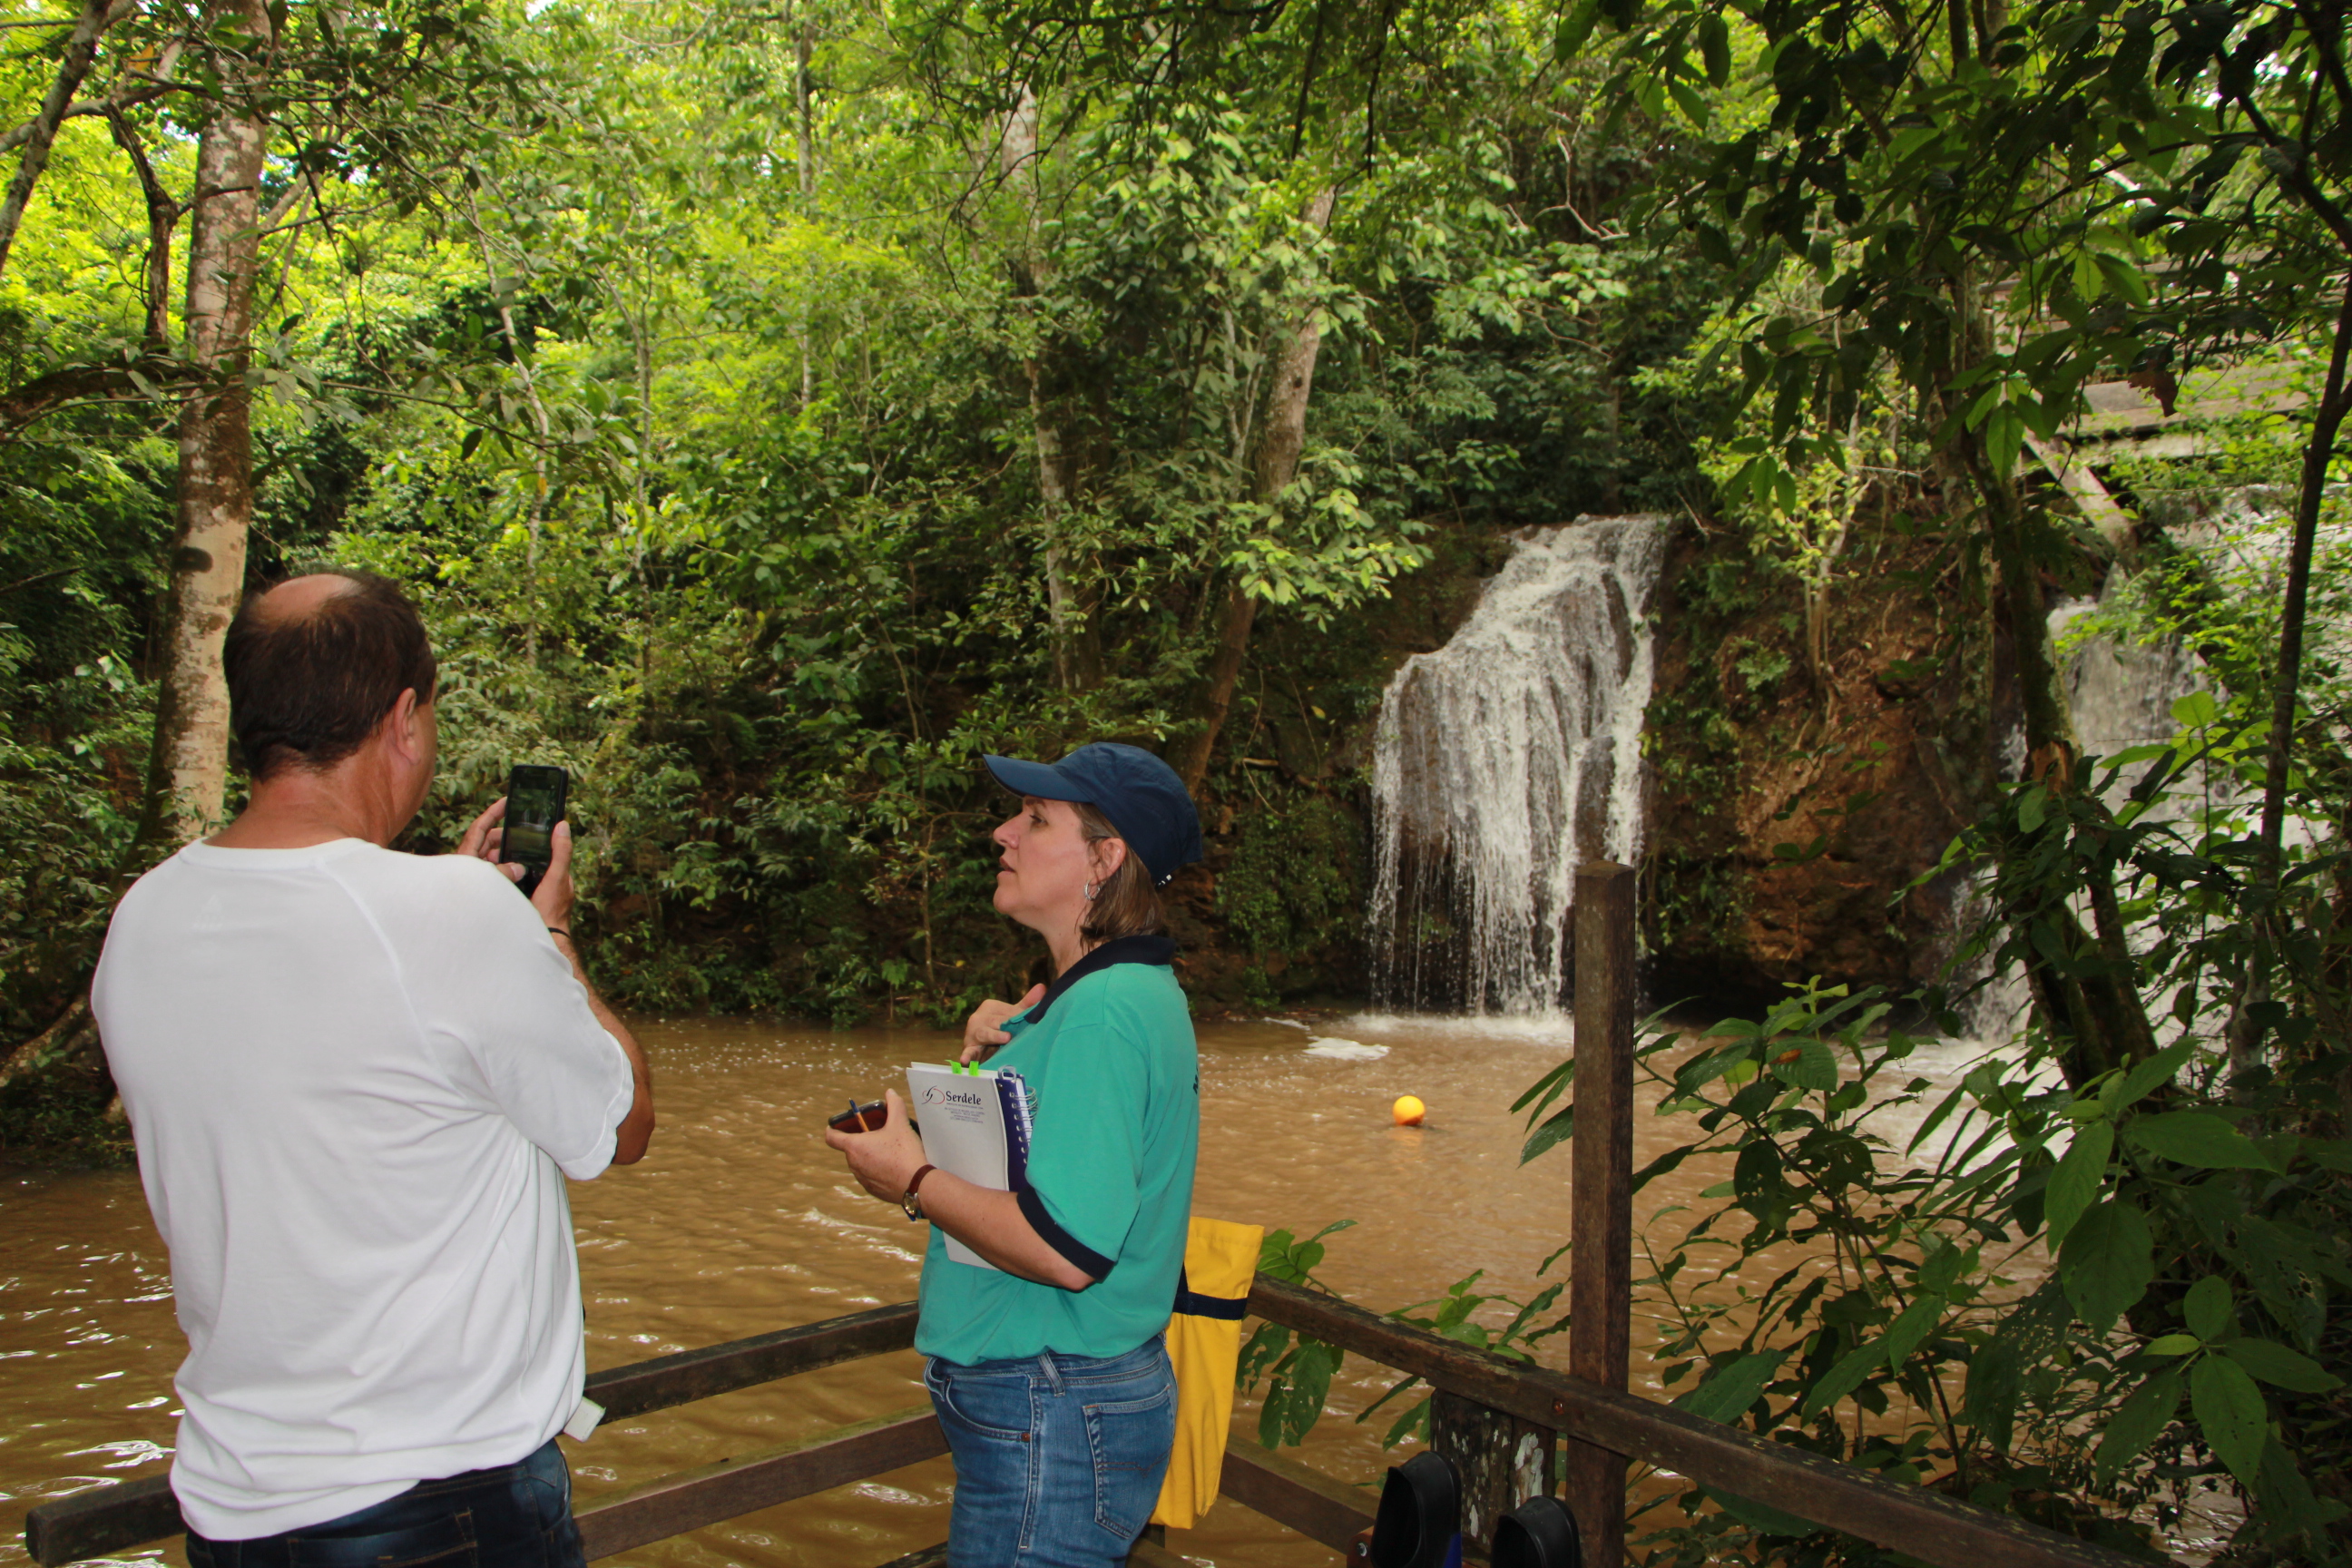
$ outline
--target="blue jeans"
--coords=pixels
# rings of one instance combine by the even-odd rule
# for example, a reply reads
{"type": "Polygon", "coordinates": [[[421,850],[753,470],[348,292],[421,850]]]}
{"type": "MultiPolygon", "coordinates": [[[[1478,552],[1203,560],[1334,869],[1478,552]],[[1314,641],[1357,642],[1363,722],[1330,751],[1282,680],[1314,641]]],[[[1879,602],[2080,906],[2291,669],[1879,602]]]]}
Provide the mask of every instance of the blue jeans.
{"type": "Polygon", "coordinates": [[[397,1496],[331,1521],[273,1536],[242,1541],[213,1541],[189,1531],[185,1543],[191,1568],[405,1568],[413,1563],[436,1568],[585,1568],[582,1539],[572,1516],[570,1472],[556,1442],[552,1439],[522,1461],[422,1482],[397,1496]]]}
{"type": "Polygon", "coordinates": [[[1156,1335],[1137,1350],[1110,1359],[1046,1352],[1034,1360],[984,1363],[967,1367],[929,1357],[925,1378],[957,1469],[948,1552],[948,1568],[1116,1568],[1150,1520],[1160,1489],[1175,1432],[1176,1384],[1162,1337],[1156,1335]]]}

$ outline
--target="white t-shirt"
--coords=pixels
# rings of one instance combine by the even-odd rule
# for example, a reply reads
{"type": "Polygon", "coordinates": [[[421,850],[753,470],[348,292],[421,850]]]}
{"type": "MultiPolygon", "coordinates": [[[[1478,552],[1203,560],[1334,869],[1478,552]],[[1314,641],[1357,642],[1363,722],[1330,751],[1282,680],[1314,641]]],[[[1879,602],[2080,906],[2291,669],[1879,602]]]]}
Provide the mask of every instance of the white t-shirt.
{"type": "Polygon", "coordinates": [[[144,1190],[170,1255],[178,1318],[191,1346],[175,1382],[184,1407],[172,1479],[184,1518],[205,1537],[243,1541],[322,1522],[393,1497],[418,1481],[521,1459],[559,1431],[577,1405],[584,1376],[583,1310],[564,1175],[591,1180],[609,1163],[635,1089],[630,1068],[531,907],[497,869],[471,857],[415,857],[345,838],[304,849],[228,849],[194,843],[139,880],[116,910],[92,987],[93,1008],[135,1137],[144,1190]]]}

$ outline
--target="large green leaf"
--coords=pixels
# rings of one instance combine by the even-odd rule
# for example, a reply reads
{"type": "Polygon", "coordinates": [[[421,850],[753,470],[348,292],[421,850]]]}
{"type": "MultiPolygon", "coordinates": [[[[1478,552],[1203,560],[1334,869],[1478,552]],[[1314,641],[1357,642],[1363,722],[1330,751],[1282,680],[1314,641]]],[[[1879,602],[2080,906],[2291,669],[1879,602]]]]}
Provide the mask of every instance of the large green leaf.
{"type": "Polygon", "coordinates": [[[2134,1065],[2126,1072],[2116,1093],[2115,1109],[2119,1110],[2137,1102],[2176,1076],[2197,1049],[2196,1040],[2184,1040],[2134,1065]]]}
{"type": "Polygon", "coordinates": [[[2044,1197],[2044,1219],[2048,1246],[2062,1246],[2069,1231],[2096,1198],[2104,1183],[2114,1143],[2114,1129],[2105,1121],[2093,1121],[2079,1128],[2070,1147],[2053,1169],[2044,1197]]]}
{"type": "Polygon", "coordinates": [[[2183,1315],[2190,1332],[2201,1340],[2210,1341],[2221,1337],[2227,1331],[2231,1295],[2227,1282],[2217,1276],[2209,1275],[2191,1286],[2183,1300],[2183,1315]]]}
{"type": "Polygon", "coordinates": [[[1827,1044],[1813,1037],[1792,1041],[1785,1039],[1772,1042],[1767,1047],[1767,1067],[1773,1076],[1790,1086],[1824,1092],[1834,1090],[1838,1086],[1838,1070],[1835,1058],[1827,1044]]]}
{"type": "Polygon", "coordinates": [[[1947,1300],[1939,1294],[1925,1294],[1909,1305],[1888,1328],[1881,1345],[1889,1371],[1899,1375],[1905,1363],[1941,1322],[1948,1307],[1947,1300]]]}
{"type": "Polygon", "coordinates": [[[2182,1164],[2209,1169],[2273,1169],[2273,1162],[2253,1142],[2221,1117],[2211,1112],[2182,1110],[2134,1118],[2125,1128],[2125,1137],[2138,1147],[2159,1157],[2182,1164]]]}
{"type": "Polygon", "coordinates": [[[2140,1454],[2168,1426],[2179,1405],[2184,1381],[2181,1370],[2175,1366],[2153,1375],[2134,1391],[2107,1420],[2095,1458],[2098,1468],[2111,1472],[2140,1454]]]}
{"type": "Polygon", "coordinates": [[[2207,1445],[2241,1482],[2252,1487],[2256,1478],[2267,1430],[2267,1410],[2252,1377],[2236,1363],[2213,1354],[2200,1358],[2190,1368],[2189,1380],[2192,1408],[2207,1445]]]}
{"type": "Polygon", "coordinates": [[[1884,1339],[1874,1339],[1849,1352],[1811,1387],[1802,1405],[1802,1414],[1809,1418],[1827,1409],[1858,1388],[1885,1359],[1884,1339]]]}
{"type": "Polygon", "coordinates": [[[1786,1358],[1788,1351],[1750,1352],[1713,1373],[1704,1383],[1675,1400],[1675,1406],[1711,1421],[1727,1424],[1753,1405],[1786,1358]]]}
{"type": "Polygon", "coordinates": [[[2095,1333],[2105,1333],[2119,1315],[2144,1296],[2154,1277],[2153,1244],[2147,1220],[2137,1208],[2118,1198],[2095,1205],[2073,1227],[2059,1255],[2060,1281],[2079,1319],[2095,1333]]]}
{"type": "Polygon", "coordinates": [[[1761,1533],[1790,1536],[1803,1536],[1818,1532],[1822,1527],[1778,1509],[1710,1487],[1703,1488],[1708,1497],[1735,1519],[1761,1533]]]}
{"type": "Polygon", "coordinates": [[[1574,1135],[1574,1107],[1572,1103],[1563,1107],[1535,1128],[1525,1141],[1518,1162],[1524,1165],[1574,1135]]]}
{"type": "Polygon", "coordinates": [[[2249,1336],[2236,1339],[2219,1348],[2221,1352],[2262,1382],[2295,1392],[2315,1394],[2329,1392],[2342,1385],[2342,1380],[2328,1373],[2320,1363],[2296,1351],[2266,1339],[2249,1336]]]}
{"type": "Polygon", "coordinates": [[[1555,58],[1563,62],[1572,60],[1581,52],[1600,16],[1599,0],[1579,0],[1563,16],[1555,32],[1554,44],[1555,58]]]}

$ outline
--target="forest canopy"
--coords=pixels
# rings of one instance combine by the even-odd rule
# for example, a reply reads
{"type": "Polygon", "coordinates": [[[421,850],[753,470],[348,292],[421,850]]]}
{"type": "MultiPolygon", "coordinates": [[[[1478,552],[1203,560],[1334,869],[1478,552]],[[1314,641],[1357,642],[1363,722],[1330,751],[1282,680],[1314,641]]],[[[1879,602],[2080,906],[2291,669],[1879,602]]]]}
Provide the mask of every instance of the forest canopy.
{"type": "MultiPolygon", "coordinates": [[[[1606,512],[1672,517],[1688,671],[1650,712],[1655,777],[1727,820],[1759,751],[1866,752],[1837,670],[1918,716],[1916,757],[1961,829],[1918,870],[1980,891],[1951,980],[2021,977],[2028,1070],[1969,1090],[2014,1158],[1908,1208],[1864,1182],[1884,1229],[1867,1286],[1789,1307],[1785,1346],[1683,1347],[1711,1376],[1745,1365],[1742,1420],[2080,1531],[2139,1544],[2193,1492],[2242,1500],[2244,1562],[2343,1550],[2344,1154],[2351,783],[2340,426],[2352,405],[2352,103],[2341,5],[2322,0],[1593,0],[1481,8],[1445,0],[1196,4],[482,0],[19,0],[0,71],[0,1140],[86,1127],[107,1100],[81,995],[120,887],[236,807],[218,634],[248,586],[319,565],[386,573],[424,605],[442,657],[440,782],[404,847],[443,847],[520,760],[572,770],[590,964],[627,1005],[941,1022],[1022,984],[1026,949],[991,913],[984,751],[1048,755],[1094,738],[1150,745],[1196,789],[1213,853],[1175,891],[1201,995],[1225,1006],[1361,990],[1366,769],[1382,689],[1403,657],[1440,643],[1517,531],[1606,512]],[[2149,755],[2097,759],[2075,730],[2053,605],[2093,597],[2103,634],[2190,648],[2206,687],[2149,755]],[[2075,462],[2073,439],[2117,387],[2197,421],[2198,449],[2075,462]],[[1918,1355],[1958,1368],[1967,1395],[1889,1448],[1849,1415],[1948,1394],[1918,1355]],[[1979,1248],[1990,1231],[2046,1240],[2054,1279],[2021,1294],[1979,1248]],[[1910,652],[1881,659],[1840,607],[1867,602],[1907,617],[1910,652]]],[[[1854,1173],[1833,1083],[1787,1082],[1788,1100],[1726,1100],[1756,1236],[1780,1234],[1854,1173]]],[[[1735,899],[1664,844],[1643,867],[1652,951],[1735,899]]],[[[1861,790],[1759,810],[1800,824],[1766,860],[1832,858],[1861,790]]],[[[1809,988],[1759,1035],[1863,1050],[1861,1025],[1809,988]]],[[[1748,1550],[1826,1562],[1789,1521],[1726,1509],[1748,1550]]],[[[1681,1098],[1782,1080],[1728,1056],[1681,1098]]]]}

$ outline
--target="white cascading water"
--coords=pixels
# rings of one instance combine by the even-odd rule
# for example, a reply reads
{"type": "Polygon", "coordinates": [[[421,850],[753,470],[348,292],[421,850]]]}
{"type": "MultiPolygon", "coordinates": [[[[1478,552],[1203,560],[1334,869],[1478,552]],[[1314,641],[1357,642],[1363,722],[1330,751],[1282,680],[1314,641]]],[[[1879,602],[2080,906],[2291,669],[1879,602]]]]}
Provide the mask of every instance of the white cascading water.
{"type": "Polygon", "coordinates": [[[1482,1014],[1543,1015],[1559,1007],[1567,984],[1574,870],[1596,857],[1631,863],[1639,853],[1643,827],[1641,735],[1654,673],[1649,610],[1669,534],[1665,518],[1591,518],[1516,534],[1514,553],[1445,647],[1409,658],[1385,689],[1376,744],[1372,785],[1377,867],[1370,919],[1374,996],[1381,1005],[1456,1005],[1482,1014]]]}

